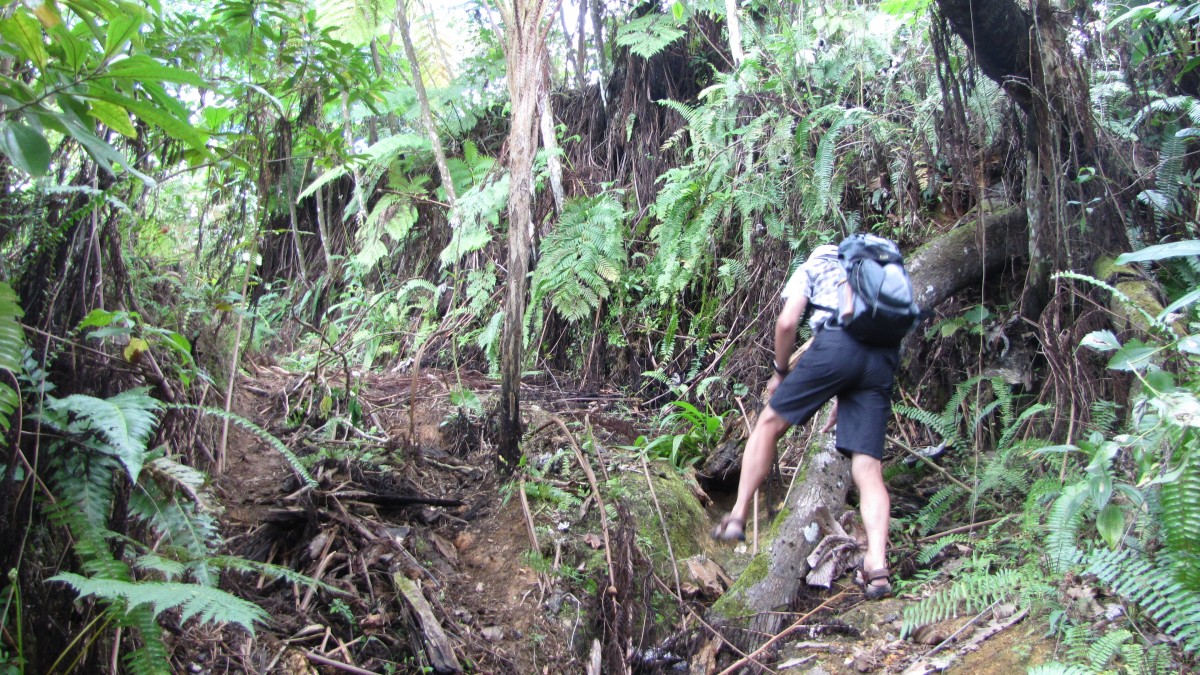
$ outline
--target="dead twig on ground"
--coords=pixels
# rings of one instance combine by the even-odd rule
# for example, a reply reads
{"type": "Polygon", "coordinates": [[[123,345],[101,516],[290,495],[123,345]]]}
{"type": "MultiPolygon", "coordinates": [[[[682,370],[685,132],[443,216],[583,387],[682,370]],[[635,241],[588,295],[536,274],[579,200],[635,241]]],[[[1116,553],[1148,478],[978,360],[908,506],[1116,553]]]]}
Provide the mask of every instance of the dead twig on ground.
{"type": "Polygon", "coordinates": [[[804,622],[817,613],[845,595],[847,591],[842,591],[828,598],[815,608],[799,618],[790,626],[773,637],[753,652],[724,670],[718,675],[729,675],[748,663],[779,641],[803,627],[804,622]]]}

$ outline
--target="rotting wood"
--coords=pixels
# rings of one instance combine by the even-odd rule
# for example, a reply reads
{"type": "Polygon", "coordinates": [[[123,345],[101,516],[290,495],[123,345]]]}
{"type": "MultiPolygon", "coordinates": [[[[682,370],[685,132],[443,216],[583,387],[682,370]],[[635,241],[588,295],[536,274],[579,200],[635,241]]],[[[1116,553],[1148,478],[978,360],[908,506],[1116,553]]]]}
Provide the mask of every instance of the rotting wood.
{"type": "Polygon", "coordinates": [[[777,610],[788,609],[801,592],[810,567],[807,558],[822,540],[818,519],[818,510],[831,504],[844,504],[850,485],[850,463],[848,458],[836,451],[832,434],[822,434],[820,444],[808,458],[805,479],[797,485],[779,517],[771,529],[771,535],[749,568],[763,570],[760,574],[742,574],[731,588],[710,610],[711,618],[717,622],[744,621],[748,616],[751,633],[774,634],[780,629],[783,620],[777,610]]]}
{"type": "Polygon", "coordinates": [[[395,585],[418,617],[425,643],[426,653],[435,672],[440,673],[456,673],[463,672],[451,643],[433,612],[432,608],[416,584],[399,572],[395,572],[392,577],[395,585]]]}
{"type": "Polygon", "coordinates": [[[752,653],[741,659],[721,672],[720,675],[728,675],[754,661],[754,658],[758,656],[773,645],[803,627],[804,622],[820,611],[828,607],[835,601],[841,599],[847,591],[842,591],[828,598],[815,608],[799,618],[789,627],[775,634],[752,653]]]}

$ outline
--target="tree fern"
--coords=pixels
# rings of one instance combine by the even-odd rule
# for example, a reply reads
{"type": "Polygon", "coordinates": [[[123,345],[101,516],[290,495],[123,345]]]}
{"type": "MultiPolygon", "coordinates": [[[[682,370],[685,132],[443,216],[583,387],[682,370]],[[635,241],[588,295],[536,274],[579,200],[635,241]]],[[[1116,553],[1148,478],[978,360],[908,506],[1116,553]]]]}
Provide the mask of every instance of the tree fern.
{"type": "Polygon", "coordinates": [[[1194,653],[1200,650],[1200,593],[1186,588],[1174,580],[1172,570],[1160,568],[1135,551],[1128,549],[1117,551],[1100,549],[1088,554],[1086,573],[1095,575],[1100,581],[1138,605],[1157,625],[1159,629],[1174,639],[1187,651],[1194,653]]]}

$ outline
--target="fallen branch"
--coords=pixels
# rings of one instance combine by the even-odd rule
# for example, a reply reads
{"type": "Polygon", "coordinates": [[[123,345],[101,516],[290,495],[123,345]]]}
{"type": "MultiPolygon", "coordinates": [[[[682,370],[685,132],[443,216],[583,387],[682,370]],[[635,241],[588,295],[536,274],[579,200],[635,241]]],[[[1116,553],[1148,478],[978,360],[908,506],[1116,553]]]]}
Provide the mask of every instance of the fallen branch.
{"type": "Polygon", "coordinates": [[[379,675],[376,672],[367,670],[342,662],[331,659],[314,653],[310,651],[305,651],[305,655],[307,659],[319,665],[329,666],[338,670],[356,675],[379,675]]]}
{"type": "Polygon", "coordinates": [[[457,673],[462,671],[453,648],[440,623],[434,615],[432,608],[415,583],[400,572],[395,572],[393,576],[393,582],[417,615],[424,636],[426,652],[436,673],[457,673]]]}

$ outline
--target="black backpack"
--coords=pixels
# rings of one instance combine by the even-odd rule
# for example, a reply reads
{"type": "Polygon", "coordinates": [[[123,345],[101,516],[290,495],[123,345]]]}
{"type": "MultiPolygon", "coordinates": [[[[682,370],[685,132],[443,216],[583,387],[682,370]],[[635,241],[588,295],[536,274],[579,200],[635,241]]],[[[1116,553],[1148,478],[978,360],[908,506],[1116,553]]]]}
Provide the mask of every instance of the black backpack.
{"type": "Polygon", "coordinates": [[[855,234],[846,238],[838,247],[839,259],[846,271],[852,307],[843,307],[838,316],[845,317],[839,322],[847,333],[865,345],[894,347],[899,345],[905,336],[915,328],[920,318],[920,310],[916,303],[912,283],[903,265],[903,259],[897,244],[885,238],[869,234],[855,234]]]}

